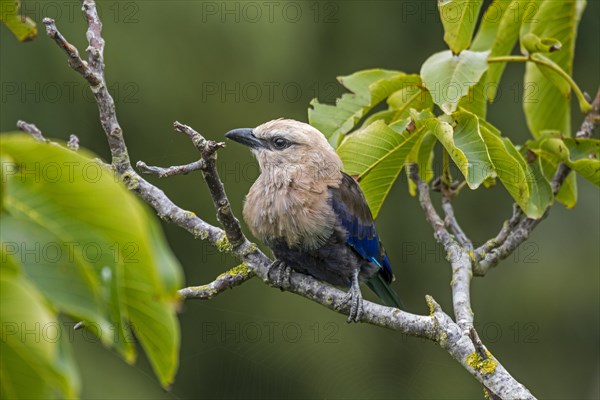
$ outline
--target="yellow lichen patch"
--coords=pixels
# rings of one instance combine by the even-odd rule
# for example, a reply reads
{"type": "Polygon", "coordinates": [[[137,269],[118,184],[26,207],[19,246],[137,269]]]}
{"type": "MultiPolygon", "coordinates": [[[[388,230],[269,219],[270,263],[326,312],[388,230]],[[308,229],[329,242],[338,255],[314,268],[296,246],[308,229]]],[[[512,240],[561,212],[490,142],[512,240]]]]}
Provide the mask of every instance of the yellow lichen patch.
{"type": "Polygon", "coordinates": [[[245,262],[243,262],[237,266],[223,273],[217,277],[217,279],[221,278],[225,276],[239,276],[246,277],[250,274],[251,270],[245,262]]]}
{"type": "Polygon", "coordinates": [[[427,295],[426,298],[426,302],[428,306],[429,310],[429,315],[432,316],[434,315],[435,311],[435,306],[433,298],[431,296],[427,295]]]}
{"type": "Polygon", "coordinates": [[[446,342],[448,338],[448,336],[446,332],[441,332],[438,337],[438,342],[439,344],[442,348],[445,347],[446,342]]]}
{"type": "Polygon", "coordinates": [[[477,352],[474,352],[469,355],[466,360],[467,364],[474,369],[480,371],[484,375],[490,374],[494,372],[496,368],[498,363],[493,357],[491,353],[486,349],[487,359],[483,359],[477,352]]]}
{"type": "Polygon", "coordinates": [[[195,227],[192,232],[193,236],[196,238],[200,238],[201,240],[205,240],[207,239],[209,235],[207,230],[206,229],[198,228],[195,227]]]}
{"type": "Polygon", "coordinates": [[[192,218],[196,217],[196,214],[193,212],[189,211],[185,211],[185,214],[186,218],[192,218]]]}
{"type": "Polygon", "coordinates": [[[486,400],[489,400],[490,398],[488,391],[485,386],[483,388],[484,396],[486,400]]]}
{"type": "Polygon", "coordinates": [[[467,249],[467,252],[469,256],[471,261],[475,261],[476,259],[474,251],[469,249],[468,251],[467,249]]]}
{"type": "Polygon", "coordinates": [[[258,248],[254,243],[250,243],[247,248],[244,252],[243,254],[244,256],[255,252],[259,249],[258,248]]]}
{"type": "Polygon", "coordinates": [[[233,246],[231,244],[228,240],[226,236],[222,236],[216,243],[216,246],[219,252],[230,252],[233,250],[233,246]]]}

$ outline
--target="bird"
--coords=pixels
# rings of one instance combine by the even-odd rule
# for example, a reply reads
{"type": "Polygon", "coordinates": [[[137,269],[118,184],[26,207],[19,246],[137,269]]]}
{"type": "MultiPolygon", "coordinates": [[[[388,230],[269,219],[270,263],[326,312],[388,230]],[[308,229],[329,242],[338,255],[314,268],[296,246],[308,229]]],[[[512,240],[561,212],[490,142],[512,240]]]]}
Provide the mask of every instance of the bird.
{"type": "Polygon", "coordinates": [[[317,279],[348,290],[340,307],[349,304],[348,322],[359,322],[363,312],[363,301],[360,283],[364,282],[390,307],[404,308],[400,298],[390,285],[395,278],[388,258],[377,233],[372,215],[364,195],[357,181],[343,171],[342,161],[321,132],[309,124],[290,119],[279,118],[262,124],[254,128],[237,128],[226,133],[225,137],[248,147],[258,161],[260,174],[249,190],[243,205],[243,217],[252,234],[270,248],[275,258],[269,269],[268,277],[282,290],[289,281],[292,270],[312,276],[317,279]]]}

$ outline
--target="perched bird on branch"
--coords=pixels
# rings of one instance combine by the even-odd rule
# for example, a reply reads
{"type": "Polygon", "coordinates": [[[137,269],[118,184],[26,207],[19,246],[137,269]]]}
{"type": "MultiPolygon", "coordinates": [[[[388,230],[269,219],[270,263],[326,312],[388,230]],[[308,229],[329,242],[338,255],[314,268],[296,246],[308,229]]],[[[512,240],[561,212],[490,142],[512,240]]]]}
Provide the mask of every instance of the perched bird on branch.
{"type": "Polygon", "coordinates": [[[342,162],[323,134],[310,125],[289,119],[278,119],[263,124],[253,129],[246,128],[231,130],[224,136],[249,147],[259,162],[261,174],[251,188],[244,203],[243,214],[245,220],[254,235],[270,247],[276,259],[269,273],[281,289],[289,282],[290,268],[336,286],[349,288],[345,304],[350,303],[348,322],[359,321],[362,311],[362,296],[359,284],[364,281],[387,305],[402,308],[401,301],[390,285],[394,278],[388,258],[377,234],[371,213],[364,196],[357,182],[342,171],[342,162]]]}

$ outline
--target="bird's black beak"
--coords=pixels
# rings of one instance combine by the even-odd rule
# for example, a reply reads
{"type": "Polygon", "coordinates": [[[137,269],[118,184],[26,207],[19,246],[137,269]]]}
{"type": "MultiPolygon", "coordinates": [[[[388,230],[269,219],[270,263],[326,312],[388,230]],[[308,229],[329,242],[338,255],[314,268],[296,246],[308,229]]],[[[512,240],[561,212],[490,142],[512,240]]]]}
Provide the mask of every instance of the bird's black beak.
{"type": "Polygon", "coordinates": [[[239,128],[230,131],[225,134],[225,137],[239,143],[247,146],[253,149],[256,149],[264,147],[263,141],[257,138],[253,133],[253,129],[247,128],[239,128]]]}

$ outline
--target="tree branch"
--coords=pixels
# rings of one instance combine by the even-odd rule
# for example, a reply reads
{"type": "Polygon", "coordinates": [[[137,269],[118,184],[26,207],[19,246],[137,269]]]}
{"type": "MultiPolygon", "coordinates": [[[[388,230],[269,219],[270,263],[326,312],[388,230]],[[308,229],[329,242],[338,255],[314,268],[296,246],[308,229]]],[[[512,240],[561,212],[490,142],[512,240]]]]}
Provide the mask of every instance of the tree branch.
{"type": "Polygon", "coordinates": [[[486,253],[487,253],[503,244],[506,240],[512,231],[520,221],[523,215],[523,211],[515,202],[513,205],[513,213],[510,219],[504,222],[501,229],[495,238],[489,240],[479,247],[474,251],[476,260],[478,262],[485,257],[486,253]]]}
{"type": "Polygon", "coordinates": [[[213,281],[205,285],[189,287],[179,290],[179,294],[186,299],[196,298],[199,299],[211,299],[217,295],[225,291],[241,284],[255,276],[244,262],[236,267],[220,275],[213,281]]]}
{"type": "Polygon", "coordinates": [[[210,192],[215,207],[217,211],[217,218],[224,228],[227,240],[234,249],[248,241],[242,232],[239,220],[232,214],[230,203],[225,192],[223,184],[219,177],[216,167],[217,150],[225,146],[224,143],[207,140],[192,128],[175,121],[174,126],[177,131],[187,134],[190,138],[196,148],[201,154],[203,162],[200,167],[210,192]]]}
{"type": "Polygon", "coordinates": [[[138,161],[135,166],[143,173],[148,174],[152,174],[156,175],[160,178],[168,177],[175,175],[185,175],[197,170],[201,169],[204,162],[202,159],[189,164],[177,166],[173,166],[166,168],[159,167],[155,166],[149,166],[142,161],[138,161]]]}
{"type": "Polygon", "coordinates": [[[76,152],[79,148],[79,139],[76,135],[72,134],[71,134],[67,143],[67,147],[72,150],[76,152]]]}
{"type": "MultiPolygon", "coordinates": [[[[523,212],[515,204],[512,218],[501,230],[496,238],[488,242],[476,250],[476,262],[473,269],[474,274],[480,276],[484,275],[501,261],[510,256],[529,236],[533,230],[549,213],[549,207],[540,219],[525,218],[523,212]],[[490,247],[490,243],[499,238],[504,240],[498,245],[490,247]],[[514,220],[518,220],[517,224],[514,220]]],[[[592,136],[594,130],[600,123],[600,89],[599,87],[591,108],[587,113],[578,132],[576,134],[576,138],[588,138],[592,136]]],[[[557,170],[550,183],[554,194],[556,196],[571,170],[566,164],[559,163],[557,170]]]]}
{"type": "Polygon", "coordinates": [[[473,313],[471,308],[470,295],[470,283],[472,275],[471,268],[471,260],[467,250],[459,244],[455,237],[449,233],[431,201],[429,187],[420,177],[418,173],[418,167],[415,163],[408,166],[409,170],[409,175],[417,187],[419,195],[419,201],[427,219],[434,231],[434,237],[438,243],[442,245],[446,253],[446,258],[450,263],[452,267],[452,281],[451,281],[454,312],[458,325],[467,333],[473,325],[473,313]]]}
{"type": "Polygon", "coordinates": [[[49,18],[44,18],[43,23],[46,27],[46,34],[56,42],[58,46],[64,50],[68,57],[68,63],[70,67],[81,74],[89,83],[93,88],[101,83],[102,78],[90,67],[86,61],[82,60],[76,47],[69,43],[58,30],[53,19],[49,18]]]}
{"type": "MultiPolygon", "coordinates": [[[[271,284],[268,274],[271,260],[244,237],[239,228],[239,223],[232,213],[221,181],[216,170],[215,151],[223,145],[205,139],[192,129],[176,122],[176,129],[189,135],[206,164],[201,168],[225,231],[207,223],[191,212],[179,208],[159,189],[147,182],[132,168],[114,106],[114,102],[107,89],[104,74],[103,54],[104,42],[101,36],[101,25],[93,0],[83,0],[83,11],[89,25],[87,36],[89,42],[88,53],[89,64],[81,60],[76,49],[62,37],[51,20],[45,20],[48,33],[69,56],[69,65],[90,83],[99,109],[101,123],[107,137],[112,157],[112,165],[128,187],[151,206],[162,219],[177,224],[194,235],[208,241],[220,250],[228,252],[240,259],[250,272],[237,272],[227,276],[221,275],[213,282],[201,287],[182,289],[181,294],[185,297],[208,298],[247,280],[252,273],[271,284]]],[[[393,329],[405,334],[429,339],[436,342],[443,348],[473,376],[500,397],[505,398],[534,399],[531,393],[514,379],[490,353],[484,361],[478,354],[474,344],[465,328],[472,326],[473,316],[470,309],[469,290],[471,275],[471,262],[467,252],[446,229],[443,222],[431,204],[428,188],[419,178],[418,183],[421,203],[432,226],[437,240],[443,244],[453,268],[453,295],[458,324],[451,319],[430,296],[425,297],[431,313],[427,316],[417,315],[365,301],[361,321],[386,328],[393,329]]],[[[334,311],[344,314],[348,313],[349,304],[345,301],[346,293],[317,280],[310,276],[292,272],[287,290],[316,302],[334,311]]]]}
{"type": "MultiPolygon", "coordinates": [[[[473,244],[461,227],[456,218],[452,204],[452,199],[457,195],[460,190],[460,186],[457,182],[451,183],[449,168],[445,168],[445,174],[447,174],[446,178],[442,177],[440,180],[440,190],[442,194],[442,207],[445,216],[444,221],[446,227],[450,229],[455,238],[461,246],[470,251],[473,251],[473,244]]],[[[444,151],[445,161],[449,159],[448,153],[444,151]]]]}
{"type": "Polygon", "coordinates": [[[46,142],[47,141],[40,130],[36,125],[25,122],[26,121],[19,120],[16,125],[18,129],[29,134],[38,141],[42,142],[46,142]]]}

